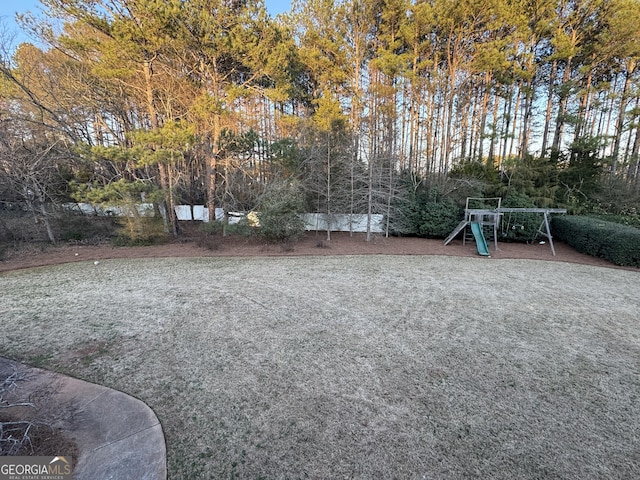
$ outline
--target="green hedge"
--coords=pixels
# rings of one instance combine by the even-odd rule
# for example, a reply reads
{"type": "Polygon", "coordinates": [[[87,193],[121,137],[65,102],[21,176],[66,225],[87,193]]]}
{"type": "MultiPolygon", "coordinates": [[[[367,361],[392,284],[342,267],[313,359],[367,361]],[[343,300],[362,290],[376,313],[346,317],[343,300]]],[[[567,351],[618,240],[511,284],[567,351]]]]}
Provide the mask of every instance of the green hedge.
{"type": "Polygon", "coordinates": [[[421,189],[405,197],[396,199],[394,205],[395,209],[389,219],[390,229],[393,234],[431,238],[446,238],[464,217],[464,209],[459,206],[451,199],[442,195],[437,189],[433,188],[429,190],[421,189]]]}
{"type": "Polygon", "coordinates": [[[462,209],[449,200],[437,201],[432,200],[424,203],[418,215],[417,230],[417,236],[429,238],[446,238],[455,228],[464,216],[462,209]]]}
{"type": "Polygon", "coordinates": [[[640,229],[603,220],[584,216],[554,216],[552,220],[553,233],[556,238],[565,242],[580,252],[588,254],[592,256],[604,258],[617,265],[640,267],[640,229]]]}

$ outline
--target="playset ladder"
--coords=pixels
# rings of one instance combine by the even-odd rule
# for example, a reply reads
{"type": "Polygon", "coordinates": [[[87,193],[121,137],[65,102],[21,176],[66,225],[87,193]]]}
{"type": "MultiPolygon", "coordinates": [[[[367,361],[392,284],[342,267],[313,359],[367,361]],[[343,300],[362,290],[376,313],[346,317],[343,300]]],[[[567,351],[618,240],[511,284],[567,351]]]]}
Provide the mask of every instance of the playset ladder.
{"type": "Polygon", "coordinates": [[[467,225],[468,224],[467,220],[462,220],[450,235],[445,239],[444,244],[446,245],[452,241],[467,225]]]}

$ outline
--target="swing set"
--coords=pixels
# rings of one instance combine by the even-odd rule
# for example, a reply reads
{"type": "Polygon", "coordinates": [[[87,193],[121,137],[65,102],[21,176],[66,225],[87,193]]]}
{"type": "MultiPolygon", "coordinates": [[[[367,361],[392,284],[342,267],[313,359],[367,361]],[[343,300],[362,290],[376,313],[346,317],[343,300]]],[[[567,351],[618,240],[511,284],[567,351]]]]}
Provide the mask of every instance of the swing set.
{"type": "Polygon", "coordinates": [[[493,237],[494,247],[498,249],[497,243],[499,229],[502,236],[506,237],[509,231],[525,231],[525,224],[523,218],[523,214],[542,214],[542,220],[536,232],[530,242],[534,241],[539,235],[547,238],[553,255],[556,256],[550,229],[549,214],[565,214],[567,209],[537,208],[513,208],[501,206],[502,197],[487,198],[467,197],[465,211],[465,217],[445,240],[443,244],[448,245],[459,233],[464,232],[463,245],[468,237],[467,226],[471,227],[471,234],[475,240],[480,255],[490,256],[485,237],[485,232],[493,237]],[[505,225],[503,218],[508,213],[508,218],[505,225]]]}

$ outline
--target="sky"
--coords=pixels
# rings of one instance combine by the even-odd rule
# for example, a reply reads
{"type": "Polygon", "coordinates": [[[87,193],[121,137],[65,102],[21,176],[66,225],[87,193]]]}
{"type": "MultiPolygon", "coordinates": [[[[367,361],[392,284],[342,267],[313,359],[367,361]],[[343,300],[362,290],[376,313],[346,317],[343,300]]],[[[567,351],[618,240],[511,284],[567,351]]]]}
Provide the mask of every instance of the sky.
{"type": "MultiPolygon", "coordinates": [[[[5,28],[10,33],[16,33],[17,36],[16,41],[17,44],[29,40],[20,30],[14,20],[16,13],[24,13],[28,11],[37,15],[40,13],[40,4],[38,0],[0,0],[0,17],[5,28]]],[[[287,12],[290,10],[291,0],[264,0],[269,13],[273,16],[279,13],[287,12]]]]}

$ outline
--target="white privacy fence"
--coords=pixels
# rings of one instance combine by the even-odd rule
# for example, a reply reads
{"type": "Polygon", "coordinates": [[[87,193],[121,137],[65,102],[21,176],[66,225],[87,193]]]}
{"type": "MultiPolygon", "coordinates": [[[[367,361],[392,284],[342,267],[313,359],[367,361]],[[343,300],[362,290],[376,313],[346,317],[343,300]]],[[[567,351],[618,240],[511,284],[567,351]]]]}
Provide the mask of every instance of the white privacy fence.
{"type": "MultiPolygon", "coordinates": [[[[209,212],[205,205],[176,205],[175,209],[178,220],[191,221],[189,220],[209,222],[209,212]]],[[[215,208],[215,214],[216,220],[220,220],[224,219],[224,210],[221,208],[215,208]]]]}
{"type": "MultiPolygon", "coordinates": [[[[367,232],[367,214],[331,214],[331,215],[320,213],[307,213],[300,215],[305,222],[305,228],[307,231],[322,230],[327,230],[345,232],[367,232]]],[[[370,231],[376,233],[384,232],[383,214],[372,214],[371,217],[370,231]]]]}
{"type": "MultiPolygon", "coordinates": [[[[86,203],[66,203],[61,206],[67,210],[80,212],[86,215],[107,216],[127,216],[131,213],[125,207],[115,206],[103,206],[86,203]]],[[[151,203],[142,203],[134,205],[140,216],[154,216],[155,212],[154,205],[151,203]]]]}
{"type": "MultiPolygon", "coordinates": [[[[301,214],[307,231],[326,230],[345,232],[367,232],[368,217],[366,214],[336,214],[314,213],[301,214]]],[[[87,203],[70,203],[62,205],[67,209],[78,211],[87,215],[110,216],[125,216],[131,214],[124,208],[115,206],[109,207],[94,205],[87,203]]],[[[209,221],[209,212],[205,205],[176,205],[175,210],[177,219],[183,221],[209,221]]],[[[374,233],[384,232],[384,225],[383,214],[372,214],[370,221],[370,231],[374,233]]],[[[156,212],[152,203],[142,203],[135,206],[140,216],[154,216],[156,212]]],[[[229,224],[235,224],[247,216],[245,212],[227,212],[229,224]]],[[[223,220],[226,212],[221,208],[215,208],[215,214],[216,220],[223,220]]],[[[250,212],[249,215],[254,223],[256,218],[254,212],[250,212]]]]}

